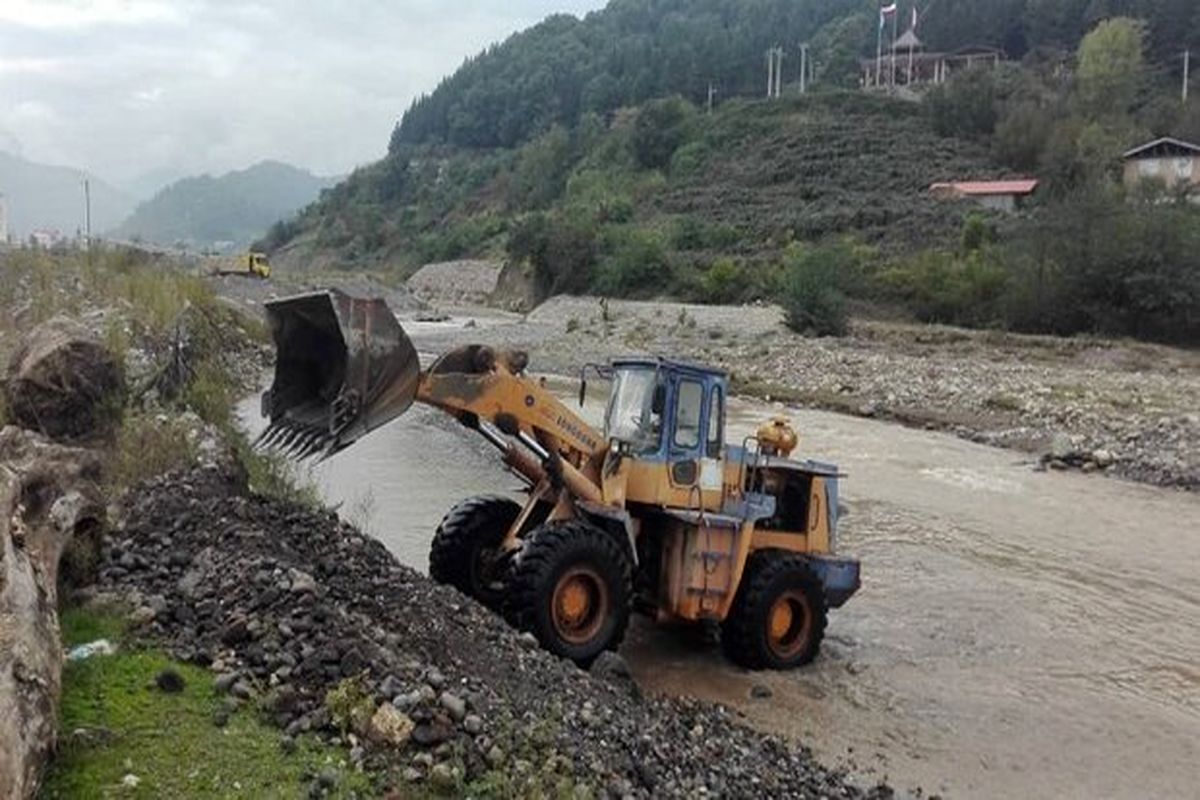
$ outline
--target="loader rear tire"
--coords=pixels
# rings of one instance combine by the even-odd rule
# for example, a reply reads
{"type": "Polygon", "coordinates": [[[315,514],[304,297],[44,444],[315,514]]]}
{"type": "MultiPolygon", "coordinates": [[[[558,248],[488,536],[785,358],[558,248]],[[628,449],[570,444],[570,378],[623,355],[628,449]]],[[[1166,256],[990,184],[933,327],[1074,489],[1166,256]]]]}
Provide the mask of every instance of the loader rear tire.
{"type": "Polygon", "coordinates": [[[765,550],[752,555],[730,613],[722,625],[722,644],[728,659],[750,670],[772,669],[783,670],[809,664],[817,656],[827,623],[827,610],[822,583],[802,556],[775,550],[765,550]]]}
{"type": "Polygon", "coordinates": [[[518,629],[533,633],[544,648],[585,668],[605,650],[615,650],[623,639],[629,620],[632,598],[632,565],[624,547],[608,533],[582,520],[548,522],[531,533],[513,570],[510,598],[510,619],[518,629]]]}
{"type": "Polygon", "coordinates": [[[489,495],[469,498],[455,505],[445,516],[437,529],[431,546],[429,568],[431,577],[437,582],[453,586],[497,612],[506,593],[504,586],[508,565],[498,557],[497,549],[509,529],[521,513],[522,505],[507,497],[489,495]]]}

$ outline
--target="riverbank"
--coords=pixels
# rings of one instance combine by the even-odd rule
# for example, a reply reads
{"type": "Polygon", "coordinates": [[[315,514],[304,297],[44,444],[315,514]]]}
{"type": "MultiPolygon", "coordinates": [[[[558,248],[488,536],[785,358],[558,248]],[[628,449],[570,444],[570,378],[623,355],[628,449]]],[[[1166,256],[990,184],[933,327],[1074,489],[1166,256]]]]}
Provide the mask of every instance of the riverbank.
{"type": "Polygon", "coordinates": [[[380,544],[326,512],[246,493],[235,478],[213,469],[170,475],[138,486],[124,497],[118,524],[106,545],[91,602],[120,603],[132,609],[138,638],[167,649],[177,660],[209,668],[214,692],[234,698],[233,707],[256,707],[279,728],[283,748],[310,732],[350,754],[348,762],[323,779],[337,785],[349,774],[366,772],[376,794],[431,791],[450,796],[697,797],[890,797],[887,787],[862,789],[817,764],[807,749],[746,729],[722,706],[693,700],[642,696],[617,657],[602,659],[590,674],[552,656],[478,604],[404,566],[380,544]]]}
{"type": "Polygon", "coordinates": [[[619,658],[602,659],[590,675],[545,653],[484,608],[404,566],[382,546],[287,484],[287,474],[249,451],[232,424],[232,401],[260,376],[265,350],[257,322],[233,313],[200,283],[164,265],[147,266],[118,259],[93,266],[72,255],[21,254],[24,260],[3,288],[20,301],[0,331],[0,352],[16,345],[22,329],[62,312],[78,318],[118,355],[131,388],[115,434],[90,444],[109,466],[103,481],[112,516],[84,572],[71,576],[64,644],[84,647],[64,674],[59,759],[51,764],[43,796],[254,797],[266,790],[315,796],[676,797],[890,797],[887,786],[864,786],[821,766],[803,745],[749,729],[719,703],[643,696],[619,658]],[[240,737],[238,752],[229,752],[229,736],[240,737]]]}

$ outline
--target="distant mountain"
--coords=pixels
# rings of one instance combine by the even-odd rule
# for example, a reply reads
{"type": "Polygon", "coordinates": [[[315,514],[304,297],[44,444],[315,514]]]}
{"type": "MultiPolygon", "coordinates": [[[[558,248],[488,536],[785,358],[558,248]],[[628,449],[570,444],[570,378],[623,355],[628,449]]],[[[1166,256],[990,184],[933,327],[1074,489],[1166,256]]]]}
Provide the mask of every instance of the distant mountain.
{"type": "Polygon", "coordinates": [[[172,166],[165,166],[152,169],[119,183],[120,188],[135,199],[136,204],[149,200],[157,193],[167,186],[188,176],[186,171],[172,166]]]}
{"type": "Polygon", "coordinates": [[[0,151],[0,191],[7,205],[9,233],[16,239],[23,239],[36,229],[56,229],[68,237],[85,226],[85,208],[83,182],[86,176],[90,183],[93,232],[98,233],[120,222],[132,209],[133,201],[124,193],[96,177],[74,168],[40,164],[0,151]]]}
{"type": "Polygon", "coordinates": [[[317,199],[322,189],[332,185],[336,179],[319,177],[299,168],[273,161],[265,161],[246,169],[215,177],[207,175],[182,179],[161,190],[149,200],[139,205],[131,216],[109,233],[112,238],[141,240],[166,245],[182,242],[192,248],[243,247],[261,235],[275,222],[289,216],[317,199]]]}

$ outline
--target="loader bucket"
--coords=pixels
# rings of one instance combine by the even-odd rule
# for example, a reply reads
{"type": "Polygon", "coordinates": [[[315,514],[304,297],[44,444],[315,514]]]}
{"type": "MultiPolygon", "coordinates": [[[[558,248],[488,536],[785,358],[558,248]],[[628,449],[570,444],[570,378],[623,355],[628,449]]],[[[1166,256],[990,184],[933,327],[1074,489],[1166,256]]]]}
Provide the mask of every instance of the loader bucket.
{"type": "Polygon", "coordinates": [[[264,308],[277,351],[273,385],[262,397],[262,414],[271,421],[258,442],[300,459],[312,456],[328,457],[354,443],[357,439],[404,413],[411,406],[417,391],[420,369],[418,354],[405,332],[383,300],[354,298],[336,289],[268,302],[264,308]]]}

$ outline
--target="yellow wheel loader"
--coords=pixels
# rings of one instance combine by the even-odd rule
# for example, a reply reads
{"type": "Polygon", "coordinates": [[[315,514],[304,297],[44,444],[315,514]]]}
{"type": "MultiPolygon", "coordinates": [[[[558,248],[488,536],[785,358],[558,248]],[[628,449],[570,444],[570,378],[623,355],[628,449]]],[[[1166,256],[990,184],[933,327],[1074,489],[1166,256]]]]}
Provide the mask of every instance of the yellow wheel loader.
{"type": "Polygon", "coordinates": [[[720,623],[724,649],[733,661],[751,669],[796,667],[817,655],[830,609],[843,605],[859,587],[859,562],[834,556],[838,530],[838,470],[833,465],[789,459],[798,439],[786,420],[775,420],[738,445],[725,442],[727,376],[720,370],[659,358],[627,358],[583,369],[579,404],[584,402],[587,375],[595,372],[612,383],[602,431],[595,429],[526,372],[527,357],[478,345],[452,351],[422,370],[414,346],[384,302],[328,291],[271,302],[265,307],[278,353],[273,385],[263,396],[263,413],[271,420],[260,442],[300,458],[332,455],[421,402],[442,410],[495,445],[505,466],[523,481],[528,495],[522,504],[502,495],[470,498],[450,509],[433,537],[430,574],[504,614],[515,627],[533,633],[546,649],[584,665],[620,643],[635,609],[657,620],[720,623]]]}

